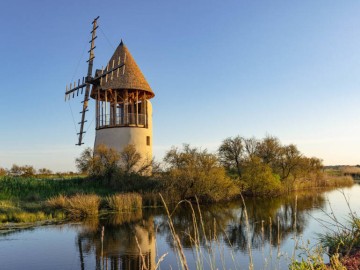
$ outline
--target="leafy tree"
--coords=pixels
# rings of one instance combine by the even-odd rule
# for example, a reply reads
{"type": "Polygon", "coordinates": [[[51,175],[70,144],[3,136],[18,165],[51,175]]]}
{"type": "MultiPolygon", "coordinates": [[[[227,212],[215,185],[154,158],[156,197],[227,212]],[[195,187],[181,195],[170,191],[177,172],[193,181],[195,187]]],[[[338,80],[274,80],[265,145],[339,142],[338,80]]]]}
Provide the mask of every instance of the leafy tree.
{"type": "Polygon", "coordinates": [[[218,152],[221,164],[230,172],[235,172],[240,178],[241,176],[241,167],[244,157],[244,150],[243,139],[239,136],[237,136],[233,138],[230,137],[224,140],[220,146],[218,150],[218,152]]]}
{"type": "Polygon", "coordinates": [[[231,179],[226,174],[225,170],[220,166],[216,155],[208,153],[206,149],[202,150],[197,148],[192,148],[189,144],[184,144],[183,149],[173,148],[166,153],[164,160],[167,163],[168,167],[167,173],[163,179],[165,186],[170,193],[179,194],[180,199],[193,198],[195,195],[203,200],[213,201],[217,201],[225,198],[229,198],[239,193],[239,190],[231,179]]]}
{"type": "Polygon", "coordinates": [[[281,183],[278,177],[273,174],[271,167],[267,164],[262,162],[259,157],[254,157],[250,159],[245,163],[241,180],[246,183],[247,191],[253,194],[260,195],[278,194],[281,190],[281,183]]]}
{"type": "Polygon", "coordinates": [[[286,180],[291,176],[295,177],[294,176],[295,172],[300,170],[303,166],[303,161],[302,156],[300,152],[294,144],[289,144],[291,145],[285,146],[280,148],[280,153],[279,157],[277,161],[277,165],[279,166],[280,172],[281,182],[286,180]]]}

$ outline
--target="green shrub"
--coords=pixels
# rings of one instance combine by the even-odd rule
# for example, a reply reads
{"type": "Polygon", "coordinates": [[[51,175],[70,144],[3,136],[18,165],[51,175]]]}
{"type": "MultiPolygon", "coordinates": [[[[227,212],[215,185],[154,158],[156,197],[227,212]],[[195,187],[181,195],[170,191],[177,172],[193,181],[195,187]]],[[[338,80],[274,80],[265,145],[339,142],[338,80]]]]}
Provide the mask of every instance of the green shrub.
{"type": "Polygon", "coordinates": [[[259,158],[255,157],[251,160],[247,161],[244,167],[241,179],[246,185],[246,192],[250,193],[254,195],[265,195],[278,194],[282,188],[279,176],[273,174],[272,170],[269,165],[263,163],[259,158]]]}
{"type": "Polygon", "coordinates": [[[170,194],[174,194],[174,199],[180,199],[193,198],[196,196],[203,201],[219,201],[225,199],[229,199],[239,194],[240,191],[234,181],[227,176],[224,168],[220,166],[216,155],[207,152],[207,150],[203,150],[196,148],[192,148],[188,145],[184,145],[182,150],[174,148],[167,152],[164,159],[169,168],[166,174],[164,174],[162,178],[166,193],[170,194]]]}

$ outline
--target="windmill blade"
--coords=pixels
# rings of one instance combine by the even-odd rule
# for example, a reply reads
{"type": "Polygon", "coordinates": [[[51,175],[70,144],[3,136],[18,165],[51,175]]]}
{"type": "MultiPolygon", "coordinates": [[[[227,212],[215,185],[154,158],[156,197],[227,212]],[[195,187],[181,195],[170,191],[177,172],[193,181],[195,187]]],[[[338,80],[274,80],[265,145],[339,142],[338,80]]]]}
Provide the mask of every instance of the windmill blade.
{"type": "Polygon", "coordinates": [[[82,142],[83,134],[87,132],[84,131],[84,124],[88,121],[86,120],[85,119],[86,113],[88,110],[88,106],[89,96],[91,84],[87,82],[86,86],[84,98],[83,102],[82,100],[83,106],[81,113],[80,111],[81,117],[81,121],[79,122],[80,126],[80,132],[76,134],[79,135],[79,139],[77,145],[79,145],[79,146],[83,144],[82,142]]]}
{"type": "Polygon", "coordinates": [[[79,122],[80,126],[80,131],[78,134],[79,136],[77,145],[81,146],[83,144],[82,140],[83,138],[83,134],[87,132],[85,131],[84,130],[84,123],[86,122],[85,117],[88,110],[88,104],[91,85],[91,83],[95,80],[92,78],[93,60],[95,57],[94,52],[95,46],[96,32],[97,27],[98,29],[97,22],[99,16],[92,21],[93,26],[93,30],[91,31],[92,37],[90,41],[91,45],[90,46],[89,54],[88,67],[88,71],[87,76],[85,80],[85,84],[86,85],[82,84],[84,88],[85,85],[85,91],[83,103],[83,108],[81,112],[81,121],[79,122]]]}
{"type": "Polygon", "coordinates": [[[118,69],[119,69],[124,66],[125,66],[125,63],[124,63],[113,67],[113,68],[103,71],[102,74],[99,75],[94,78],[94,80],[97,80],[102,78],[118,69]]]}
{"type": "Polygon", "coordinates": [[[66,90],[65,95],[68,95],[75,92],[76,91],[77,91],[85,87],[87,84],[83,82],[84,83],[80,84],[80,79],[78,80],[78,84],[76,87],[76,83],[75,81],[74,86],[73,88],[71,83],[69,89],[67,85],[66,87],[66,90]]]}

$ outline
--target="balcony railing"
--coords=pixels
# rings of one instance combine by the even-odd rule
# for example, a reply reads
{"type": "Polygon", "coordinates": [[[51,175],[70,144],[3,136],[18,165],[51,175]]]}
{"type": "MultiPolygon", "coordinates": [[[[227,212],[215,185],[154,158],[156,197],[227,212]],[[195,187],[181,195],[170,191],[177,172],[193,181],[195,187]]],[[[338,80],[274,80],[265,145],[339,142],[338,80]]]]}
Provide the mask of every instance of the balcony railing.
{"type": "Polygon", "coordinates": [[[116,115],[115,119],[112,119],[112,115],[108,114],[100,115],[97,120],[98,125],[96,125],[100,128],[114,126],[138,126],[142,127],[146,125],[146,115],[144,114],[129,113],[127,114],[116,114],[116,115]]]}

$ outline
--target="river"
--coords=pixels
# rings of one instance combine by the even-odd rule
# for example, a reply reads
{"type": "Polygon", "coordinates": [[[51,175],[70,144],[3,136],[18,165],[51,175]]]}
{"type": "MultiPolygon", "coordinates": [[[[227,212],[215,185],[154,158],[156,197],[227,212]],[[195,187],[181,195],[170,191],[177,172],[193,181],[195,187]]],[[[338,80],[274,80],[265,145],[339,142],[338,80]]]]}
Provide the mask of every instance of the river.
{"type": "MultiPolygon", "coordinates": [[[[323,233],[330,229],[335,229],[334,225],[327,223],[330,219],[329,213],[333,213],[340,222],[345,223],[350,211],[349,206],[355,213],[360,207],[360,186],[356,184],[352,187],[339,190],[301,192],[295,195],[270,199],[264,198],[245,198],[246,212],[241,200],[207,206],[200,205],[201,218],[198,213],[197,205],[193,205],[195,217],[189,205],[185,203],[177,207],[172,215],[173,226],[177,234],[190,269],[199,267],[203,269],[248,269],[251,257],[255,269],[287,269],[292,257],[305,256],[306,250],[315,246],[318,242],[318,233],[323,233]]],[[[0,235],[0,269],[4,270],[37,269],[143,269],[155,269],[157,262],[161,260],[158,269],[181,269],[172,234],[168,224],[168,218],[164,208],[150,208],[132,213],[103,216],[97,219],[76,223],[43,226],[0,235]],[[138,256],[140,249],[142,256],[138,256]]]]}

